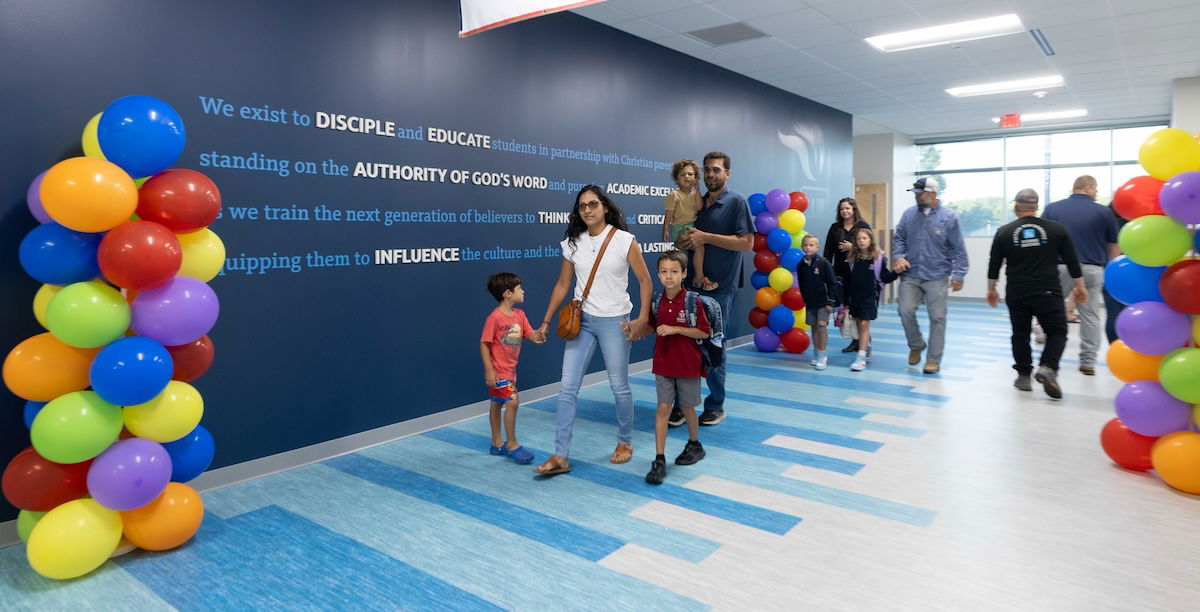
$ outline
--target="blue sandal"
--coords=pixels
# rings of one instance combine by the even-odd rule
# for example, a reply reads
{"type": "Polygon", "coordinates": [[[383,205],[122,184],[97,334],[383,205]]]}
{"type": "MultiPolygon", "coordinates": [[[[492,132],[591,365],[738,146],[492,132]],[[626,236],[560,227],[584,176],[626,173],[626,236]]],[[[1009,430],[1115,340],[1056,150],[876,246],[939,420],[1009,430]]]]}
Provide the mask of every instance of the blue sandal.
{"type": "Polygon", "coordinates": [[[491,455],[499,456],[503,456],[507,454],[506,443],[502,443],[501,445],[497,446],[493,446],[489,445],[489,451],[491,455]]]}
{"type": "Polygon", "coordinates": [[[520,446],[515,449],[507,450],[508,457],[518,464],[525,465],[529,464],[533,461],[534,457],[533,453],[523,448],[523,446],[520,446]]]}

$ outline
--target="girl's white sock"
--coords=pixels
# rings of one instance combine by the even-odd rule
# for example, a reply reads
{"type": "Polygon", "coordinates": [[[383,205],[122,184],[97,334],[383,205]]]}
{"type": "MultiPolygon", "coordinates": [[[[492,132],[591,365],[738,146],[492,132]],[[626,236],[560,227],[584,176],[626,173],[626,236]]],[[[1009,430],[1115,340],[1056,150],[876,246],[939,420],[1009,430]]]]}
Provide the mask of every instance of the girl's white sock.
{"type": "Polygon", "coordinates": [[[863,350],[859,350],[857,354],[857,356],[861,359],[865,359],[867,355],[867,351],[863,350]]]}

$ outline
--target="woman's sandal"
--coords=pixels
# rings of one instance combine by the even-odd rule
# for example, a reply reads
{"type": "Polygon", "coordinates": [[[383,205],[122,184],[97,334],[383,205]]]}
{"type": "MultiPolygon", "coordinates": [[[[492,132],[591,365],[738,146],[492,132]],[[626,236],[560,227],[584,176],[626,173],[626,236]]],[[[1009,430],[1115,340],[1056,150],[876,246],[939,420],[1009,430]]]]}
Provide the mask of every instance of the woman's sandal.
{"type": "Polygon", "coordinates": [[[552,456],[543,463],[532,470],[534,473],[542,475],[552,475],[566,473],[571,471],[571,466],[566,458],[556,456],[552,456]]]}
{"type": "Polygon", "coordinates": [[[632,448],[630,444],[624,443],[618,443],[610,458],[610,462],[614,464],[621,464],[629,462],[632,457],[632,448]]]}

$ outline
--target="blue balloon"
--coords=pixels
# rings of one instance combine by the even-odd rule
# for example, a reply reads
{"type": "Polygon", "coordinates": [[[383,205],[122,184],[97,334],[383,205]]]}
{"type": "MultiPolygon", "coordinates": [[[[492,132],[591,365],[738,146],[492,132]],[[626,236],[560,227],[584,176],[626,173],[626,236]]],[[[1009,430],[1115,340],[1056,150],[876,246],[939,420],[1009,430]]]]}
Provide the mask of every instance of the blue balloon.
{"type": "Polygon", "coordinates": [[[177,112],[167,103],[151,96],[135,95],[121,98],[110,104],[103,112],[97,126],[98,141],[105,157],[135,178],[147,177],[167,169],[178,159],[184,148],[186,137],[183,121],[177,112]]]}
{"type": "Polygon", "coordinates": [[[752,287],[756,290],[769,286],[769,275],[757,270],[751,274],[751,281],[752,287]]]}
{"type": "Polygon", "coordinates": [[[781,305],[771,309],[768,314],[768,327],[773,331],[779,333],[785,332],[795,326],[795,313],[785,306],[781,305]]]}
{"type": "Polygon", "coordinates": [[[756,216],[766,210],[765,204],[766,200],[766,195],[759,193],[755,193],[748,198],[748,202],[752,215],[756,216]]]}
{"type": "Polygon", "coordinates": [[[42,408],[48,403],[46,402],[38,402],[30,400],[26,402],[24,409],[24,421],[27,428],[31,430],[33,421],[42,408]]]}
{"type": "Polygon", "coordinates": [[[792,236],[786,230],[779,228],[771,230],[767,235],[767,245],[769,249],[777,254],[782,254],[791,247],[792,241],[792,236]]]}
{"type": "Polygon", "coordinates": [[[786,270],[794,272],[797,270],[800,262],[804,257],[804,253],[800,249],[790,248],[780,256],[780,266],[786,270]]]}
{"type": "Polygon", "coordinates": [[[779,349],[780,341],[778,334],[767,327],[763,327],[757,329],[754,335],[754,344],[759,351],[766,352],[773,352],[779,349]]]}
{"type": "Polygon", "coordinates": [[[120,406],[129,406],[149,402],[162,392],[170,381],[174,370],[173,358],[162,344],[141,336],[133,336],[117,340],[104,347],[94,358],[89,373],[92,389],[106,402],[120,406]]]}
{"type": "Polygon", "coordinates": [[[215,446],[213,438],[208,430],[202,425],[198,425],[194,430],[180,439],[162,445],[172,459],[172,468],[171,481],[184,483],[192,480],[208,469],[213,459],[215,451],[215,446]]]}
{"type": "Polygon", "coordinates": [[[1131,304],[1146,301],[1164,302],[1159,289],[1159,280],[1167,267],[1150,267],[1139,265],[1123,255],[1106,264],[1104,274],[1104,286],[1113,297],[1124,304],[1131,304]]]}
{"type": "Polygon", "coordinates": [[[40,282],[55,285],[65,285],[95,279],[100,273],[97,257],[97,250],[104,234],[79,232],[67,228],[55,222],[50,222],[35,227],[24,238],[19,247],[19,260],[26,273],[40,282]]]}

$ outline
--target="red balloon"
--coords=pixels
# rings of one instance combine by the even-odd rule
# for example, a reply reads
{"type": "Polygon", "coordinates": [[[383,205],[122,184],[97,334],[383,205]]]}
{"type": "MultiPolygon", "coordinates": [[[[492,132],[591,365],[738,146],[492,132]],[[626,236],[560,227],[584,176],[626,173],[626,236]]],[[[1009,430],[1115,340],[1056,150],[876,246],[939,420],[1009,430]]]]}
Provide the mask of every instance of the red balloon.
{"type": "Polygon", "coordinates": [[[1103,428],[1100,435],[1101,445],[1104,451],[1112,461],[1127,469],[1138,471],[1147,471],[1152,468],[1151,457],[1151,449],[1158,438],[1139,435],[1126,427],[1119,419],[1113,418],[1103,428]]]}
{"type": "Polygon", "coordinates": [[[1183,260],[1170,265],[1160,278],[1159,289],[1166,304],[1178,312],[1193,315],[1200,315],[1200,260],[1183,260]]]}
{"type": "Polygon", "coordinates": [[[805,213],[809,205],[807,196],[802,192],[797,191],[789,193],[790,199],[790,203],[789,208],[798,210],[805,213]]]}
{"type": "Polygon", "coordinates": [[[166,347],[173,360],[174,368],[172,379],[184,382],[191,382],[203,375],[210,367],[214,359],[214,345],[209,336],[205,335],[190,344],[166,347]]]}
{"type": "Polygon", "coordinates": [[[221,206],[221,197],[218,188],[208,177],[196,171],[185,169],[169,169],[151,177],[140,187],[136,213],[140,219],[157,222],[174,232],[181,233],[194,232],[207,226],[218,217],[221,206]]]}
{"type": "Polygon", "coordinates": [[[1117,189],[1112,198],[1112,204],[1115,211],[1126,220],[1130,220],[1147,215],[1166,215],[1158,202],[1159,194],[1164,182],[1149,176],[1139,176],[1131,179],[1117,189]]]}
{"type": "Polygon", "coordinates": [[[129,289],[150,289],[161,285],[170,280],[178,273],[182,260],[182,249],[177,236],[164,226],[154,222],[141,220],[125,222],[109,231],[100,242],[97,254],[100,269],[106,279],[121,287],[129,289]]]}
{"type": "Polygon", "coordinates": [[[792,353],[802,353],[809,347],[810,339],[806,331],[800,328],[793,328],[780,335],[781,342],[787,352],[792,353]]]}
{"type": "Polygon", "coordinates": [[[3,473],[2,486],[4,496],[14,507],[31,511],[48,511],[63,503],[80,498],[87,494],[87,472],[93,460],[72,464],[58,464],[41,457],[33,447],[28,447],[13,458],[3,473]]]}
{"type": "Polygon", "coordinates": [[[766,327],[768,323],[768,312],[756,307],[751,309],[748,316],[750,325],[755,328],[759,328],[766,327]]]}
{"type": "Polygon", "coordinates": [[[764,274],[768,274],[773,270],[779,266],[779,256],[770,251],[759,251],[754,258],[754,264],[756,269],[764,274]]]}
{"type": "Polygon", "coordinates": [[[805,307],[805,302],[799,288],[794,287],[787,290],[781,294],[781,303],[790,310],[797,311],[805,307]]]}
{"type": "Polygon", "coordinates": [[[768,250],[766,242],[766,236],[763,234],[755,232],[754,237],[753,250],[757,252],[762,251],[768,250]]]}

